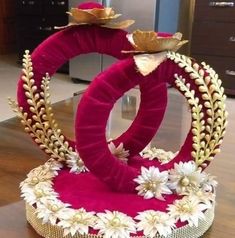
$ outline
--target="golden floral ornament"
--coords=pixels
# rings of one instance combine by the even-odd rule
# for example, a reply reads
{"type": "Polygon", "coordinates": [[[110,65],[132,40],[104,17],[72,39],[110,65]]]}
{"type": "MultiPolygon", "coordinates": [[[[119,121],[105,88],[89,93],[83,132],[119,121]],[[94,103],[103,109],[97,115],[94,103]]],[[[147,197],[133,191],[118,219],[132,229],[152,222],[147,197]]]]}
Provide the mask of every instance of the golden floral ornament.
{"type": "Polygon", "coordinates": [[[178,32],[171,36],[162,36],[158,33],[153,31],[145,31],[136,30],[132,34],[128,34],[127,37],[134,49],[133,51],[122,51],[125,53],[134,53],[134,60],[138,70],[144,77],[149,74],[157,68],[166,58],[167,51],[176,51],[182,46],[188,42],[187,40],[182,40],[182,34],[178,32]]]}
{"type": "Polygon", "coordinates": [[[71,10],[66,13],[70,16],[71,20],[68,25],[60,27],[56,27],[56,29],[61,29],[72,26],[83,25],[100,25],[98,26],[114,29],[124,29],[128,27],[134,23],[136,21],[132,20],[126,20],[118,22],[111,22],[115,19],[116,19],[122,15],[120,14],[116,14],[114,10],[111,8],[107,7],[107,8],[104,7],[102,8],[83,9],[77,8],[71,8],[71,10]]]}

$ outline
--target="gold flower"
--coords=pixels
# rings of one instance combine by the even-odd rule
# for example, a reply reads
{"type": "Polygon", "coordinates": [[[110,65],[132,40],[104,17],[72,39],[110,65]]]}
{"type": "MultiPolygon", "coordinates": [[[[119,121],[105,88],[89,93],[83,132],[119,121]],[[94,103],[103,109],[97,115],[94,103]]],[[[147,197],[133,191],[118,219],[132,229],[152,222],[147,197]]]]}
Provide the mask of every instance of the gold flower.
{"type": "Polygon", "coordinates": [[[171,36],[164,37],[160,36],[156,32],[152,31],[143,31],[137,30],[127,36],[129,41],[132,45],[134,49],[134,51],[124,52],[127,53],[155,53],[169,50],[172,51],[176,51],[183,45],[189,41],[185,40],[181,40],[182,36],[182,34],[178,32],[171,36]]]}
{"type": "Polygon", "coordinates": [[[79,25],[98,25],[102,27],[110,28],[115,29],[121,29],[126,28],[133,24],[135,20],[126,20],[119,22],[111,23],[110,21],[117,18],[121,16],[121,14],[116,14],[114,10],[112,8],[106,7],[108,8],[97,8],[87,9],[71,8],[71,9],[67,14],[71,15],[72,20],[71,21],[68,25],[61,27],[55,27],[58,29],[65,28],[70,26],[79,25]]]}

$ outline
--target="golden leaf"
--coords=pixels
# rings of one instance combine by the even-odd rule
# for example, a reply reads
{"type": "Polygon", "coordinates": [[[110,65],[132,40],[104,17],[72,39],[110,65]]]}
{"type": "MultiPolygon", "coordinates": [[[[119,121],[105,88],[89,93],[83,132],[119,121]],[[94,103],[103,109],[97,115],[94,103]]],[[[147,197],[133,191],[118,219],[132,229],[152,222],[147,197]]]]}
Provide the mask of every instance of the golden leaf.
{"type": "Polygon", "coordinates": [[[121,29],[126,28],[135,22],[131,20],[113,23],[109,22],[117,18],[122,15],[120,14],[115,14],[114,10],[111,8],[99,8],[87,9],[71,8],[70,12],[66,12],[72,17],[72,21],[68,23],[68,25],[60,27],[55,27],[55,29],[62,29],[73,26],[80,25],[98,25],[102,27],[110,28],[115,29],[121,29]]]}
{"type": "Polygon", "coordinates": [[[170,50],[172,51],[176,51],[183,45],[189,41],[181,41],[182,34],[178,32],[173,35],[169,37],[159,37],[157,33],[153,31],[143,31],[137,30],[128,36],[129,43],[130,42],[136,51],[132,53],[153,53],[170,50]]]}

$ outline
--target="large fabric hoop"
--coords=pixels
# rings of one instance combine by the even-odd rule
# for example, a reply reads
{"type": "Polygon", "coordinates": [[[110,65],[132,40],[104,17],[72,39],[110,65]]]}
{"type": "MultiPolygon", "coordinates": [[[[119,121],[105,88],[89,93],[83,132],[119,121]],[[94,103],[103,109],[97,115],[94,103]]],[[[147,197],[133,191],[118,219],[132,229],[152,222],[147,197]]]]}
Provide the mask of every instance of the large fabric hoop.
{"type": "MultiPolygon", "coordinates": [[[[161,171],[171,169],[174,165],[174,163],[185,162],[193,160],[192,152],[195,145],[195,134],[193,128],[193,123],[185,141],[177,156],[170,162],[164,165],[160,165],[160,163],[150,161],[146,162],[138,158],[129,158],[129,164],[125,165],[112,155],[108,149],[105,138],[105,128],[109,114],[115,102],[119,98],[127,91],[142,81],[142,84],[146,83],[149,84],[154,83],[154,78],[156,81],[156,87],[153,86],[152,91],[148,87],[144,88],[143,94],[148,94],[152,92],[152,95],[156,95],[156,98],[152,97],[153,100],[157,100],[158,91],[159,87],[163,87],[168,83],[176,87],[176,75],[180,75],[185,82],[189,82],[195,90],[199,97],[196,101],[201,104],[199,116],[199,122],[203,117],[207,118],[207,104],[204,103],[204,97],[199,96],[200,92],[197,88],[197,82],[192,82],[189,72],[179,65],[176,60],[168,59],[162,63],[155,71],[146,77],[142,77],[135,69],[135,64],[133,59],[128,58],[114,65],[105,72],[101,74],[94,80],[81,100],[78,106],[76,121],[76,138],[77,148],[79,153],[83,159],[85,164],[92,173],[115,190],[126,192],[134,192],[136,185],[134,180],[140,172],[140,166],[148,167],[152,165],[158,167],[161,171]],[[111,92],[116,92],[108,94],[107,85],[111,92]],[[89,115],[89,120],[87,120],[87,115],[89,115]]],[[[148,111],[148,102],[142,98],[141,105],[145,105],[146,110],[140,112],[147,114],[142,117],[150,118],[151,117],[159,121],[158,111],[148,111]]],[[[133,139],[133,144],[126,147],[131,151],[140,142],[133,139]]],[[[210,160],[210,158],[202,164],[206,167],[210,160]]],[[[196,161],[200,166],[203,162],[196,161]]],[[[135,127],[135,120],[131,126],[135,127]]],[[[146,120],[141,122],[145,124],[146,120]]],[[[203,128],[205,122],[202,122],[203,128]]],[[[184,91],[180,90],[181,94],[184,91]]],[[[188,97],[186,93],[185,97],[188,97]]],[[[189,103],[192,108],[193,106],[189,103]]]]}
{"type": "MultiPolygon", "coordinates": [[[[40,85],[43,78],[47,72],[51,77],[60,66],[68,60],[76,56],[93,52],[110,55],[119,59],[129,56],[121,53],[122,50],[129,50],[131,47],[126,37],[127,31],[110,29],[94,26],[78,26],[66,29],[53,35],[46,40],[35,49],[32,55],[33,71],[35,84],[37,87],[37,93],[41,93],[40,85]]],[[[166,100],[166,88],[162,87],[159,93],[161,93],[161,108],[159,108],[159,102],[155,103],[155,101],[151,106],[151,110],[159,110],[159,121],[148,118],[148,132],[146,132],[146,128],[140,123],[137,122],[141,120],[141,116],[137,116],[135,126],[139,123],[138,130],[137,130],[132,126],[116,140],[112,141],[116,144],[122,141],[127,145],[132,143],[135,136],[141,138],[140,143],[136,145],[135,150],[132,150],[132,154],[137,154],[144,148],[145,144],[151,140],[155,133],[156,127],[157,129],[165,112],[166,100]],[[142,133],[144,129],[146,133],[142,133]]],[[[20,78],[18,85],[18,103],[20,107],[23,107],[23,111],[28,113],[30,117],[30,106],[28,103],[25,93],[23,80],[20,78]]],[[[69,141],[70,145],[75,151],[75,146],[73,141],[69,141]]],[[[147,94],[140,96],[145,98],[150,97],[147,94]]],[[[140,89],[145,86],[140,81],[140,89]]]]}

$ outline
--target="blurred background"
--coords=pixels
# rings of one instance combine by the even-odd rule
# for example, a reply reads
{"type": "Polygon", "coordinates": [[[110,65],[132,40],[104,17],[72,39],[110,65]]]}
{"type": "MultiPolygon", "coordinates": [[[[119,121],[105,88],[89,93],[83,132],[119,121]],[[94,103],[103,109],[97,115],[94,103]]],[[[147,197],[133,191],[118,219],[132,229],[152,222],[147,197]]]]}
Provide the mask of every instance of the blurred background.
{"type": "MultiPolygon", "coordinates": [[[[114,8],[117,13],[122,13],[122,19],[133,19],[137,22],[127,30],[131,31],[135,29],[151,30],[174,33],[178,31],[183,32],[183,38],[189,40],[189,43],[182,48],[180,53],[188,55],[194,58],[199,62],[204,60],[212,66],[219,74],[227,95],[232,98],[235,94],[235,6],[234,1],[184,0],[150,0],[146,1],[138,0],[106,0],[100,1],[96,0],[105,6],[114,8]]],[[[68,24],[68,17],[66,11],[84,1],[76,0],[0,0],[0,88],[1,92],[0,103],[1,112],[0,115],[0,120],[6,119],[14,115],[9,108],[6,102],[8,96],[15,97],[17,81],[19,76],[22,57],[26,48],[32,52],[34,48],[49,36],[55,32],[54,26],[62,26],[68,24]]],[[[113,63],[115,59],[109,56],[105,56],[93,53],[72,59],[60,68],[51,83],[52,101],[56,102],[72,96],[75,93],[87,87],[92,78],[113,63]]]]}

